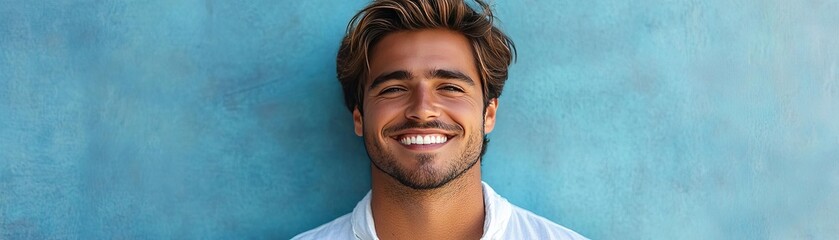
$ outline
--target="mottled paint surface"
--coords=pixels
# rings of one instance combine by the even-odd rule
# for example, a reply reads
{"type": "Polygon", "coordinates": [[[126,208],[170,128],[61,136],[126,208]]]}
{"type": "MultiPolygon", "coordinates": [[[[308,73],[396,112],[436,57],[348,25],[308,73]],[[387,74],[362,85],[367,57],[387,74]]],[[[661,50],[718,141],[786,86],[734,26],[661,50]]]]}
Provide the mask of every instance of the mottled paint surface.
{"type": "MultiPolygon", "coordinates": [[[[344,108],[334,69],[334,57],[347,20],[367,1],[41,1],[7,0],[0,4],[0,239],[285,239],[349,212],[369,187],[369,166],[361,141],[352,132],[351,115],[344,108]]],[[[839,14],[839,1],[731,0],[641,1],[498,1],[494,3],[503,28],[517,42],[519,57],[500,101],[499,117],[484,164],[484,179],[514,203],[595,239],[835,239],[839,234],[839,14]]]]}

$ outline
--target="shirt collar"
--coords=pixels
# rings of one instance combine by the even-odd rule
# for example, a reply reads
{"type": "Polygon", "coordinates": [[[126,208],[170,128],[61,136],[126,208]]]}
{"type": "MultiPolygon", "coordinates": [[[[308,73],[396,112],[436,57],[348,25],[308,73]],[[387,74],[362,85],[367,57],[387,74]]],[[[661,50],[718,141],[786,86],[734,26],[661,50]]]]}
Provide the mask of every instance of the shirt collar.
{"type": "MultiPolygon", "coordinates": [[[[512,205],[505,199],[499,195],[486,183],[482,181],[485,209],[485,219],[482,239],[499,239],[503,234],[505,230],[512,213],[512,205]]],[[[378,240],[372,215],[371,205],[371,190],[366,195],[357,205],[354,209],[351,215],[351,221],[353,233],[356,239],[373,240],[378,240]]]]}

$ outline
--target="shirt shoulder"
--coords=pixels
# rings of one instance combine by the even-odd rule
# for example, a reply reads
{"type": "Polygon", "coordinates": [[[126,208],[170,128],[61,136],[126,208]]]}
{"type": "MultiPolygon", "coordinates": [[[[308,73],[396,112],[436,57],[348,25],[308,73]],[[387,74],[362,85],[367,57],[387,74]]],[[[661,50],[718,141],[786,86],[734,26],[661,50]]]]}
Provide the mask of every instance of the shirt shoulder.
{"type": "Polygon", "coordinates": [[[351,214],[346,214],[330,222],[313,229],[300,234],[292,238],[292,240],[326,239],[355,239],[354,236],[351,223],[351,214]]]}
{"type": "Polygon", "coordinates": [[[546,239],[579,240],[586,240],[589,239],[565,227],[551,221],[532,212],[514,205],[512,207],[512,212],[508,224],[506,234],[511,239],[515,238],[526,239],[546,239]]]}

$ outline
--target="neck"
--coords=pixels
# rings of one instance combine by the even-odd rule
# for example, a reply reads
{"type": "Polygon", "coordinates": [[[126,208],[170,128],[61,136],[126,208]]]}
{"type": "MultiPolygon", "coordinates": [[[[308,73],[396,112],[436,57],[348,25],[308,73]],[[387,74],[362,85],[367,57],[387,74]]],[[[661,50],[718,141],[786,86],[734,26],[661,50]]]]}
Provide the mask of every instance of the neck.
{"type": "Polygon", "coordinates": [[[483,229],[485,210],[480,170],[480,164],[476,164],[460,176],[440,188],[423,190],[416,190],[403,185],[399,182],[372,165],[372,189],[371,208],[377,234],[380,239],[479,239],[483,234],[483,229]]]}

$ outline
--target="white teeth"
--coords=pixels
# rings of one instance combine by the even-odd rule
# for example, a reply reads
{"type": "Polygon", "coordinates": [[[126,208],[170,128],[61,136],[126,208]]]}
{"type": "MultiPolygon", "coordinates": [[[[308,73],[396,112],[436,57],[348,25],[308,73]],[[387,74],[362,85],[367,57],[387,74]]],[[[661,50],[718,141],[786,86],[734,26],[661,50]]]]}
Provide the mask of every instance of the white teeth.
{"type": "Polygon", "coordinates": [[[447,141],[447,137],[443,135],[437,134],[433,134],[429,135],[421,136],[417,135],[409,137],[404,137],[400,140],[399,140],[403,145],[424,144],[435,144],[444,143],[447,141]]]}

